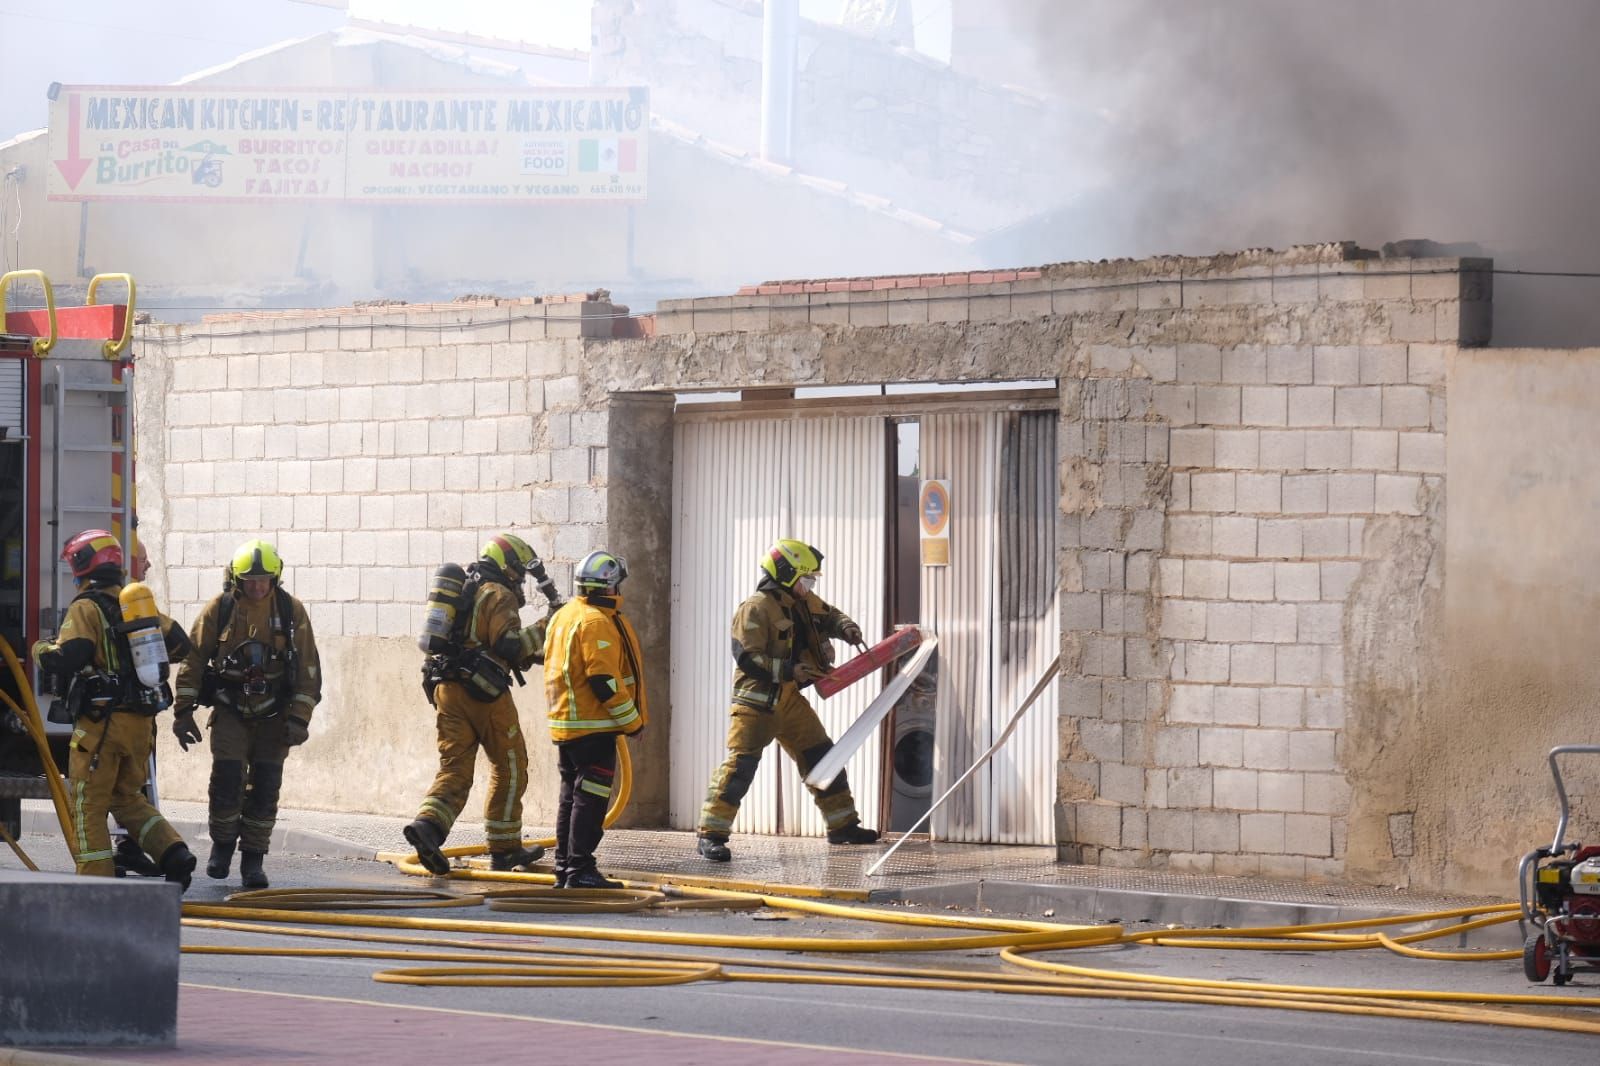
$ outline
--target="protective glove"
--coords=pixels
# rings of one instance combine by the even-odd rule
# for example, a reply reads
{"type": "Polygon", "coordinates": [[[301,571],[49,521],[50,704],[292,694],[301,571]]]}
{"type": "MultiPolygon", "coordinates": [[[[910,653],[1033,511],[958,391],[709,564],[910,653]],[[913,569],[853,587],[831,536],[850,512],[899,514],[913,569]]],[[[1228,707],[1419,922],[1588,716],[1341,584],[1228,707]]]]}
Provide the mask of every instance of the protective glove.
{"type": "Polygon", "coordinates": [[[795,663],[792,676],[795,683],[800,686],[804,686],[813,683],[819,678],[824,675],[824,671],[818,670],[804,663],[795,663]]]}
{"type": "Polygon", "coordinates": [[[865,644],[862,631],[854,621],[846,621],[841,628],[841,635],[846,642],[857,647],[861,647],[865,644]]]}
{"type": "Polygon", "coordinates": [[[287,717],[284,726],[284,739],[288,746],[293,747],[298,746],[306,742],[309,737],[309,722],[293,717],[287,717]]]}
{"type": "Polygon", "coordinates": [[[182,750],[187,751],[191,743],[198,743],[202,741],[203,736],[193,715],[193,709],[186,711],[181,711],[176,714],[172,726],[172,731],[180,744],[182,750]]]}
{"type": "Polygon", "coordinates": [[[46,639],[40,639],[32,646],[31,653],[32,661],[37,665],[40,661],[42,656],[56,649],[56,645],[54,641],[46,639]]]}

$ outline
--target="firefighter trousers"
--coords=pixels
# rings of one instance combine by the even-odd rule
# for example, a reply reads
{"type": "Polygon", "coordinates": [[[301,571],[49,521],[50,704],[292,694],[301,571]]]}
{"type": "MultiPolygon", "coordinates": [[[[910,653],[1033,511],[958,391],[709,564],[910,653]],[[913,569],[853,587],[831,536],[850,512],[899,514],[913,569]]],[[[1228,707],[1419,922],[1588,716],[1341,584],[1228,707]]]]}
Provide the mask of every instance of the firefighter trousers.
{"type": "MultiPolygon", "coordinates": [[[[833,746],[817,715],[792,682],[782,684],[778,701],[773,711],[764,711],[738,704],[732,706],[725,761],[712,775],[698,827],[700,835],[726,841],[743,799],[753,781],[765,748],[775,739],[797,765],[803,778],[833,746]]],[[[827,789],[808,788],[830,831],[859,821],[854,799],[843,771],[827,789]]]]}
{"type": "Polygon", "coordinates": [[[79,875],[114,876],[113,850],[106,819],[109,814],[127,831],[131,840],[158,862],[171,846],[184,841],[142,792],[147,781],[149,761],[154,742],[154,718],[131,712],[114,712],[98,723],[80,717],[75,726],[70,744],[67,792],[71,809],[74,852],[79,875]]]}
{"type": "Polygon", "coordinates": [[[482,748],[490,763],[490,788],[485,804],[485,833],[490,852],[514,851],[521,846],[523,797],[527,786],[528,755],[515,704],[508,691],[490,703],[476,701],[456,682],[439,683],[434,693],[439,761],[439,770],[417,817],[435,822],[446,835],[466,805],[473,782],[477,751],[482,748]]]}
{"type": "Polygon", "coordinates": [[[617,758],[618,733],[603,733],[557,743],[560,788],[556,830],[555,870],[558,880],[569,875],[596,869],[595,852],[604,834],[604,820],[612,795],[617,758]]]}
{"type": "Polygon", "coordinates": [[[284,736],[286,717],[282,712],[271,717],[246,719],[231,708],[217,708],[208,720],[210,750],[213,758],[208,797],[210,835],[213,842],[227,846],[236,842],[243,852],[267,854],[277,815],[285,761],[289,748],[284,736]]]}

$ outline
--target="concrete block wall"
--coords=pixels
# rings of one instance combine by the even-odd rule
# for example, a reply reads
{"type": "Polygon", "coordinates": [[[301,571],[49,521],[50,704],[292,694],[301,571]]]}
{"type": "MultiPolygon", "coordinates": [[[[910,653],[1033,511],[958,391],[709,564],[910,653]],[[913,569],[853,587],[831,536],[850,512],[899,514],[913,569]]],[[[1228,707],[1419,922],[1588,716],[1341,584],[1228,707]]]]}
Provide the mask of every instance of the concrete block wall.
{"type": "MultiPolygon", "coordinates": [[[[605,538],[609,415],[586,400],[581,375],[583,337],[610,332],[614,305],[594,300],[346,309],[312,315],[217,318],[198,327],[150,326],[140,338],[141,522],[155,565],[153,575],[163,607],[187,626],[220,587],[222,568],[239,542],[258,536],[275,543],[286,563],[286,585],[306,604],[324,658],[325,702],[313,726],[314,743],[296,753],[284,801],[352,803],[360,810],[414,804],[433,773],[431,726],[425,721],[396,729],[400,706],[409,720],[427,709],[417,686],[415,640],[432,571],[445,561],[468,563],[496,530],[515,530],[539,551],[558,586],[569,591],[573,564],[605,538]],[[377,793],[365,794],[339,760],[364,736],[383,735],[390,769],[377,793]]],[[[174,751],[162,774],[169,795],[204,796],[204,768],[174,751]]],[[[543,712],[542,688],[537,677],[517,695],[526,712],[543,712]]]]}
{"type": "Polygon", "coordinates": [[[1390,811],[1362,810],[1354,797],[1372,786],[1366,754],[1381,744],[1392,693],[1417,689],[1410,667],[1441,639],[1425,597],[1410,615],[1391,604],[1419,598],[1411,584],[1443,540],[1447,368],[1458,348],[1488,341],[1491,276],[1485,260],[1377,258],[1346,244],[1208,258],[1055,265],[1034,270],[773,282],[714,299],[662,302],[656,318],[660,341],[690,355],[685,384],[721,362],[759,369],[762,384],[1057,377],[1061,394],[1063,676],[1059,775],[1060,852],[1065,860],[1201,872],[1316,878],[1356,871],[1385,879],[1430,876],[1386,831],[1390,811]]]}
{"type": "Polygon", "coordinates": [[[1119,545],[1123,585],[1068,593],[1081,617],[1085,598],[1100,599],[1103,617],[1091,641],[1112,640],[1111,618],[1136,617],[1120,662],[1104,650],[1084,665],[1083,694],[1101,697],[1095,756],[1072,767],[1074,775],[1098,783],[1094,798],[1079,803],[1080,854],[1103,862],[1158,863],[1184,871],[1293,876],[1337,875],[1343,871],[1350,793],[1339,750],[1346,723],[1346,603],[1370,553],[1370,526],[1423,516],[1443,494],[1445,451],[1444,361],[1453,346],[1395,341],[1386,344],[1190,345],[1090,353],[1091,374],[1128,358],[1150,378],[1135,391],[1140,405],[1107,405],[1103,393],[1129,391],[1126,379],[1091,377],[1084,383],[1084,408],[1155,419],[1166,431],[1112,451],[1116,424],[1085,418],[1083,434],[1101,465],[1102,483],[1131,482],[1144,490],[1110,510],[1084,511],[1079,525],[1082,554],[1092,557],[1119,545]],[[1136,699],[1116,690],[1153,684],[1165,698],[1165,714],[1144,690],[1136,699]],[[1116,537],[1114,517],[1128,507],[1140,507],[1116,537]],[[1120,818],[1107,818],[1106,803],[1123,807],[1120,818]],[[1166,481],[1149,467],[1164,460],[1166,481]],[[1153,566],[1140,554],[1159,547],[1153,566]]]}
{"type": "MultiPolygon", "coordinates": [[[[1368,809],[1373,748],[1381,747],[1393,691],[1416,692],[1414,665],[1438,638],[1425,588],[1443,533],[1445,379],[1457,348],[1487,339],[1490,277],[1486,260],[1376,259],[1346,244],[1226,256],[1056,265],[1025,271],[779,282],[728,296],[663,303],[651,328],[613,338],[604,305],[354,310],[304,320],[161,329],[146,337],[140,400],[164,429],[140,445],[141,512],[159,531],[151,550],[180,620],[210,592],[225,554],[246,530],[278,538],[291,562],[291,578],[338,657],[327,673],[349,679],[328,703],[356,721],[346,736],[333,714],[321,717],[302,759],[319,807],[404,808],[431,774],[432,736],[416,720],[414,629],[428,572],[444,558],[468,558],[491,529],[524,523],[558,575],[607,534],[658,552],[671,529],[660,461],[672,421],[663,394],[679,389],[1056,377],[1061,394],[1061,604],[1063,639],[1058,800],[1061,857],[1076,861],[1243,874],[1429,876],[1389,839],[1390,815],[1410,809],[1404,795],[1368,809]],[[358,792],[343,767],[380,751],[380,787],[358,792]]],[[[633,595],[669,603],[668,575],[640,571],[633,595]]],[[[669,655],[666,634],[644,635],[657,656],[669,655]]]]}

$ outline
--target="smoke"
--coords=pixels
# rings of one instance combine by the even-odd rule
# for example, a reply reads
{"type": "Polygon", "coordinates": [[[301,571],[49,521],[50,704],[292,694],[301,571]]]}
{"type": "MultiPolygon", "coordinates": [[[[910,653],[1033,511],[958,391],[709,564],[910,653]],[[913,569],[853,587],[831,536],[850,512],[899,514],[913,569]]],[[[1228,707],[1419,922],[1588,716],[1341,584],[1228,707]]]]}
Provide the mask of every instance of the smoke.
{"type": "MultiPolygon", "coordinates": [[[[1015,0],[992,8],[1014,30],[1020,79],[1103,118],[1097,130],[1073,149],[1091,156],[1106,182],[1062,211],[1066,241],[1054,258],[1189,253],[1351,238],[1373,247],[1402,237],[1477,242],[1503,269],[1600,270],[1600,221],[1589,192],[1600,161],[1600,77],[1592,58],[1600,37],[1600,5],[1588,0],[1015,0]]],[[[1496,344],[1600,342],[1600,281],[1500,277],[1496,279],[1496,344]]]]}

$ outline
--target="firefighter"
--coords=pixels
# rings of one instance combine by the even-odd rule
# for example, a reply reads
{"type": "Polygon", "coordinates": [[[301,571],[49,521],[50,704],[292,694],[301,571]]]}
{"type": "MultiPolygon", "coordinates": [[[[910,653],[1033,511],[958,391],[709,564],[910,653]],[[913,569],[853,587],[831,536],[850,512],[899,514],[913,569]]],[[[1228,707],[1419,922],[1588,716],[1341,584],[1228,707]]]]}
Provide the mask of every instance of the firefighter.
{"type": "Polygon", "coordinates": [[[514,675],[521,684],[523,671],[542,661],[546,619],[523,627],[518,610],[525,605],[524,582],[530,571],[553,604],[555,591],[535,551],[521,538],[502,532],[486,542],[478,560],[467,568],[459,594],[460,604],[443,652],[429,656],[424,665],[424,690],[436,710],[439,771],[415,819],[402,831],[424,867],[441,877],[449,872],[449,861],[440,849],[471,793],[477,751],[481,746],[490,761],[490,787],[485,806],[485,832],[493,870],[508,871],[535,863],[544,853],[542,846],[522,846],[522,803],[527,784],[527,746],[509,686],[514,675]]]}
{"type": "MultiPolygon", "coordinates": [[[[72,600],[55,640],[39,640],[32,650],[37,665],[68,682],[66,701],[75,725],[69,747],[68,791],[73,815],[73,849],[79,874],[111,877],[116,869],[106,820],[108,812],[140,848],[155,859],[163,877],[187,890],[197,861],[183,840],[144,794],[154,737],[151,719],[171,701],[165,690],[165,664],[161,664],[157,688],[141,681],[124,625],[120,598],[125,581],[123,548],[118,540],[106,530],[85,530],[67,541],[62,554],[80,591],[72,600]]],[[[169,662],[188,655],[192,644],[181,626],[166,615],[155,614],[169,662]]]]}
{"type": "Polygon", "coordinates": [[[604,877],[596,868],[595,851],[604,834],[604,820],[613,790],[619,735],[638,735],[647,723],[648,715],[638,637],[621,611],[620,585],[628,573],[624,559],[602,550],[590,553],[578,564],[575,579],[578,598],[566,604],[551,618],[543,652],[550,735],[557,748],[560,789],[556,828],[555,883],[556,888],[621,888],[622,883],[604,877]]]}
{"type": "MultiPolygon", "coordinates": [[[[736,608],[731,629],[735,668],[726,760],[713,774],[700,818],[697,845],[699,854],[714,862],[728,862],[732,856],[727,841],[740,804],[751,785],[765,749],[775,738],[798,766],[803,778],[832,747],[832,741],[801,691],[831,668],[834,654],[829,639],[841,639],[858,646],[864,644],[860,627],[840,610],[824,602],[814,591],[823,558],[821,551],[797,539],[779,539],[759,563],[763,572],[755,593],[736,608]]],[[[880,834],[863,826],[843,771],[826,789],[809,788],[824,818],[830,844],[871,844],[880,834]]]]}
{"type": "Polygon", "coordinates": [[[176,716],[172,729],[184,749],[204,738],[193,716],[198,705],[213,707],[208,720],[212,765],[208,793],[209,830],[212,844],[205,871],[213,879],[227,879],[236,848],[241,849],[240,878],[245,888],[269,887],[263,866],[276,820],[285,760],[290,749],[307,742],[312,714],[321,697],[320,658],[306,608],[282,586],[283,561],[271,543],[252,539],[239,547],[225,570],[223,591],[203,608],[193,627],[193,650],[176,672],[176,716]]]}

